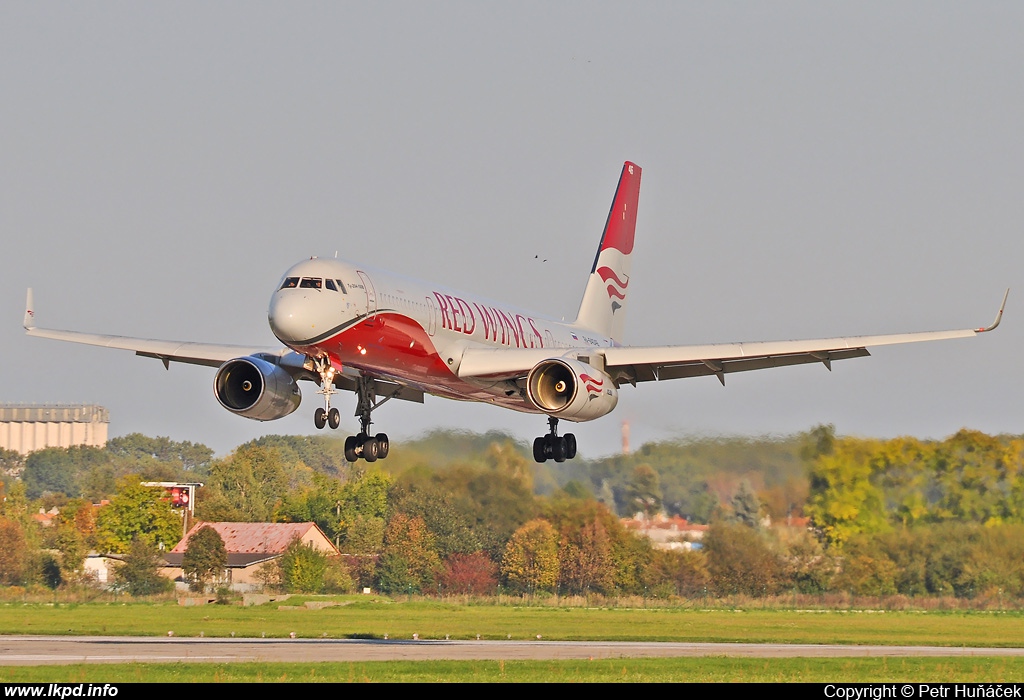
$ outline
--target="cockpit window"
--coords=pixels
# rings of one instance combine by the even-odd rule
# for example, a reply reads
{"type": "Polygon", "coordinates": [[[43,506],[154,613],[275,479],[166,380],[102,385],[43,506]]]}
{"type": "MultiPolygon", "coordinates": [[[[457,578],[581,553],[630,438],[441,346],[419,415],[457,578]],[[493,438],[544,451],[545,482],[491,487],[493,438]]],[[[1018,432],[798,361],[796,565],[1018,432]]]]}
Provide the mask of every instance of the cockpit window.
{"type": "Polygon", "coordinates": [[[347,291],[345,287],[345,286],[341,280],[339,279],[335,280],[336,281],[339,289],[343,294],[348,292],[347,291]]]}
{"type": "Polygon", "coordinates": [[[326,279],[325,284],[326,287],[331,290],[336,291],[337,291],[337,288],[334,282],[334,280],[330,279],[326,279]]]}
{"type": "Polygon", "coordinates": [[[300,284],[300,288],[308,288],[321,289],[324,281],[320,278],[302,278],[300,284]]]}
{"type": "Polygon", "coordinates": [[[294,288],[298,286],[299,281],[299,277],[287,277],[284,281],[281,287],[283,289],[294,288]]]}

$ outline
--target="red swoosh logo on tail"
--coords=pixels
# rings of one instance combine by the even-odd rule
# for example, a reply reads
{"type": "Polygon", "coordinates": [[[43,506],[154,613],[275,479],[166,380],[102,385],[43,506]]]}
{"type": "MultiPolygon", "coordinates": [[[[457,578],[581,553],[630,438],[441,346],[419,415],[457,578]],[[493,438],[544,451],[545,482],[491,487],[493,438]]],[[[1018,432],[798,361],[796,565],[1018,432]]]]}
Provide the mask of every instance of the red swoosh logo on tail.
{"type": "Polygon", "coordinates": [[[629,279],[627,275],[625,282],[621,280],[612,269],[606,266],[602,266],[595,271],[600,275],[603,281],[608,282],[610,278],[616,283],[618,287],[625,289],[628,287],[629,279]]]}

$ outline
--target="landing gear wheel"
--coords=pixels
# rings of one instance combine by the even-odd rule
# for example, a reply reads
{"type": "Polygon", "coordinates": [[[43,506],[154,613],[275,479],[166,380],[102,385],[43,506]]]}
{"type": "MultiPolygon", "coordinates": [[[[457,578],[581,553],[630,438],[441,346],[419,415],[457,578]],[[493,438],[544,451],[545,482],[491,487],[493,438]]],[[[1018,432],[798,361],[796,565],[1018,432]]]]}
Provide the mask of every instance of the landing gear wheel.
{"type": "Polygon", "coordinates": [[[365,461],[369,463],[375,462],[379,456],[379,446],[377,440],[374,438],[368,438],[363,442],[362,451],[362,456],[365,461]]]}
{"type": "Polygon", "coordinates": [[[345,439],[344,451],[345,459],[350,463],[354,463],[359,459],[358,448],[358,438],[355,436],[350,436],[345,439]]]}
{"type": "Polygon", "coordinates": [[[336,408],[331,408],[327,413],[327,422],[331,429],[336,429],[340,426],[341,419],[339,410],[336,408]]]}
{"type": "Polygon", "coordinates": [[[547,438],[550,445],[550,453],[555,462],[560,463],[565,462],[567,455],[567,449],[566,440],[561,437],[551,435],[547,438]]]}
{"type": "Polygon", "coordinates": [[[549,434],[534,439],[533,448],[533,455],[536,462],[542,463],[550,458],[560,463],[575,457],[577,452],[577,441],[573,434],[567,433],[563,436],[558,436],[558,418],[549,415],[548,419],[549,427],[549,434]]]}
{"type": "Polygon", "coordinates": [[[377,444],[377,459],[386,459],[389,452],[389,439],[387,435],[383,433],[379,433],[374,437],[377,444]]]}
{"type": "Polygon", "coordinates": [[[323,429],[327,422],[327,412],[324,408],[320,407],[315,410],[314,416],[314,424],[317,429],[323,429]]]}
{"type": "Polygon", "coordinates": [[[570,433],[566,433],[563,437],[566,447],[566,459],[570,460],[575,458],[577,451],[577,443],[574,434],[570,433]]]}
{"type": "Polygon", "coordinates": [[[536,462],[543,463],[547,460],[547,454],[546,441],[545,437],[538,437],[534,440],[533,447],[533,455],[536,462]]]}

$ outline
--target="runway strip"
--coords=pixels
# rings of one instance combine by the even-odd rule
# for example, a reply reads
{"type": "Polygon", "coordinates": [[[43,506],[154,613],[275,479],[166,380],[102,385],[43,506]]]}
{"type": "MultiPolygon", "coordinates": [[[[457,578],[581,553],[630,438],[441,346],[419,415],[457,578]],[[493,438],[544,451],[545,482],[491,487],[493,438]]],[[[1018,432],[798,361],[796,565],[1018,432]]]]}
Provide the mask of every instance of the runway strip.
{"type": "Polygon", "coordinates": [[[417,660],[530,660],[711,656],[776,658],[781,657],[1024,656],[1023,648],[999,648],[813,645],[789,644],[616,642],[420,640],[361,640],[197,638],[57,637],[47,636],[0,636],[0,664],[21,666],[87,663],[164,662],[301,662],[417,660]]]}

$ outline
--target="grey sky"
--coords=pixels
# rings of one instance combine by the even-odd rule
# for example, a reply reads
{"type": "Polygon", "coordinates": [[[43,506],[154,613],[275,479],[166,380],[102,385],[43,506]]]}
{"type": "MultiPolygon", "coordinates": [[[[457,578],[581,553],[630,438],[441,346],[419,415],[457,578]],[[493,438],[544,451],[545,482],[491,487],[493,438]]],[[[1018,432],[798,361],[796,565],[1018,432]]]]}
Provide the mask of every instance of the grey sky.
{"type": "MultiPolygon", "coordinates": [[[[990,323],[1006,286],[1013,288],[1002,328],[982,338],[876,350],[872,358],[730,376],[725,390],[712,377],[625,388],[613,415],[574,428],[585,456],[616,451],[622,419],[632,424],[633,442],[693,433],[788,433],[830,421],[844,434],[941,438],[964,426],[991,432],[1024,432],[1020,350],[1024,345],[1024,196],[1024,4],[1007,2],[709,3],[6,3],[0,4],[0,309],[0,402],[97,402],[110,408],[112,435],[136,431],[204,442],[221,452],[262,433],[312,433],[313,386],[296,414],[276,423],[255,423],[227,413],[212,396],[212,370],[162,364],[126,353],[25,337],[20,329],[26,286],[34,286],[39,325],[85,331],[227,343],[273,344],[266,320],[267,301],[283,270],[308,255],[340,256],[453,286],[556,316],[573,317],[624,159],[644,167],[627,332],[631,345],[802,338],[971,327],[990,323]]],[[[429,427],[502,428],[526,438],[545,432],[544,418],[428,397],[426,406],[393,403],[373,415],[396,443],[429,427]]],[[[343,428],[355,431],[354,397],[342,396],[343,428]]]]}

